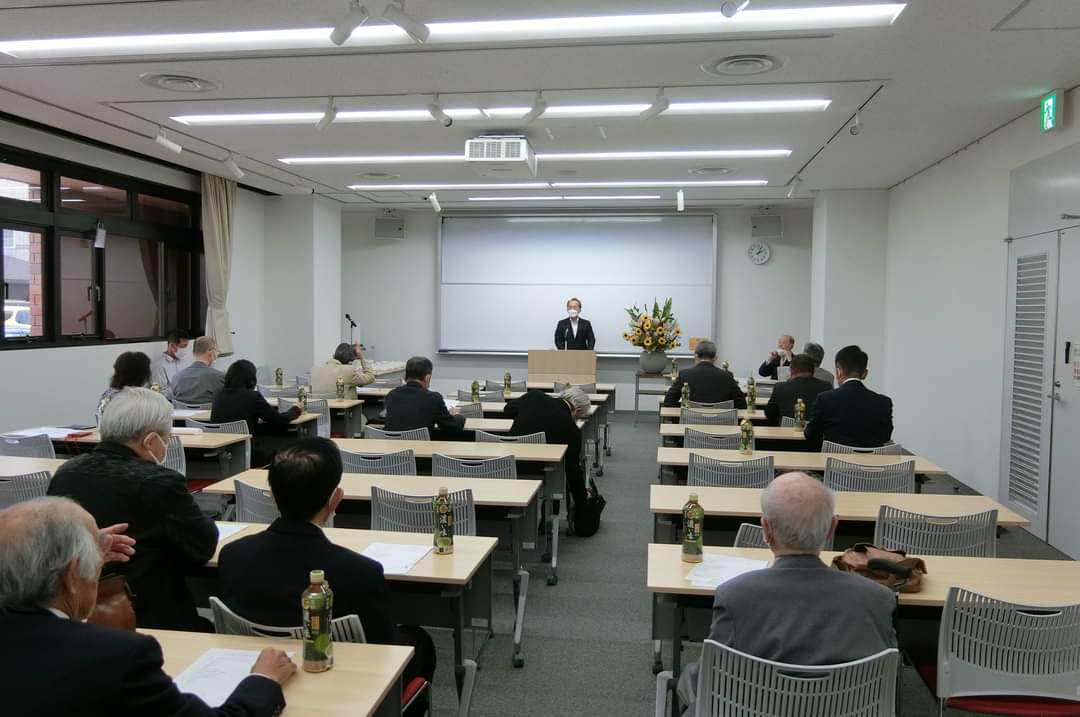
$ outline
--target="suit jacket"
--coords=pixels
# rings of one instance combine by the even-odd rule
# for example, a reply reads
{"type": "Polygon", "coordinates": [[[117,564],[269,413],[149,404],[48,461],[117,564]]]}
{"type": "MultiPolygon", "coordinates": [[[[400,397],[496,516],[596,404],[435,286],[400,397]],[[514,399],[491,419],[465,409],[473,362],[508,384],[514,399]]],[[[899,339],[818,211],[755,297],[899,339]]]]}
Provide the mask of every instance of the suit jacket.
{"type": "Polygon", "coordinates": [[[778,366],[790,366],[790,359],[783,352],[779,352],[779,357],[765,361],[759,367],[758,374],[763,377],[771,378],[775,380],[778,378],[777,372],[778,366]]]}
{"type": "Polygon", "coordinates": [[[374,378],[370,363],[365,359],[360,362],[346,365],[332,358],[327,363],[311,368],[310,375],[312,393],[317,396],[322,395],[336,396],[337,386],[336,381],[340,376],[343,380],[346,391],[346,398],[356,398],[355,388],[361,386],[372,383],[374,378]]]}
{"type": "Polygon", "coordinates": [[[211,403],[218,392],[223,389],[225,377],[223,373],[200,361],[195,362],[178,372],[172,379],[168,387],[168,395],[175,399],[185,403],[196,404],[211,403]]]}
{"type": "Polygon", "coordinates": [[[0,641],[5,647],[0,653],[0,672],[3,676],[3,712],[11,716],[34,715],[38,717],[148,717],[269,717],[279,714],[286,705],[281,687],[274,681],[262,676],[249,676],[243,679],[223,705],[214,709],[194,695],[181,693],[171,678],[164,672],[161,647],[153,637],[62,618],[46,610],[29,608],[0,611],[0,641]]]}
{"type": "Polygon", "coordinates": [[[770,425],[779,425],[782,416],[794,417],[796,400],[800,398],[804,401],[807,410],[806,417],[810,417],[817,395],[832,389],[831,385],[810,376],[802,377],[800,376],[787,381],[775,384],[772,394],[765,408],[766,417],[770,425]]]}
{"type": "Polygon", "coordinates": [[[436,426],[443,432],[458,432],[464,428],[466,418],[452,415],[447,408],[443,396],[435,392],[423,388],[419,383],[409,382],[392,390],[384,399],[385,413],[385,429],[392,431],[410,430],[426,427],[434,434],[436,426]]]}
{"type": "Polygon", "coordinates": [[[561,319],[555,328],[554,341],[556,349],[581,350],[592,350],[595,345],[595,338],[590,321],[579,317],[577,333],[575,337],[569,318],[561,319]]]}
{"type": "Polygon", "coordinates": [[[823,439],[855,447],[878,447],[890,441],[893,428],[891,398],[867,389],[861,380],[851,379],[838,388],[821,393],[816,399],[804,434],[811,450],[820,450],[823,439]]]}
{"type": "Polygon", "coordinates": [[[111,564],[108,571],[124,574],[134,594],[134,605],[138,627],[169,629],[201,629],[205,624],[197,615],[195,603],[187,585],[186,576],[204,566],[216,550],[218,535],[214,522],[203,515],[187,490],[185,477],[175,471],[141,460],[127,446],[103,441],[92,452],[68,460],[58,468],[48,488],[48,494],[71,497],[88,511],[101,527],[123,522],[129,523],[128,534],[138,542],[136,552],[129,562],[111,564]]]}
{"type": "Polygon", "coordinates": [[[300,625],[302,621],[300,597],[309,583],[310,570],[322,569],[334,592],[334,617],[357,613],[363,625],[366,639],[370,643],[393,644],[393,625],[387,615],[388,591],[381,564],[347,548],[333,544],[319,527],[307,522],[278,518],[263,532],[231,542],[221,550],[218,568],[222,599],[228,607],[247,619],[266,625],[285,627],[300,625]]]}
{"type": "Polygon", "coordinates": [[[522,396],[506,403],[503,416],[514,420],[508,434],[517,436],[544,431],[547,442],[553,444],[566,444],[567,450],[564,461],[568,486],[579,504],[585,497],[585,488],[581,468],[581,454],[582,442],[581,433],[567,403],[560,398],[549,396],[542,391],[528,391],[522,396]]]}
{"type": "MultiPolygon", "coordinates": [[[[815,554],[778,557],[771,568],[743,574],[720,585],[715,592],[710,639],[759,658],[788,663],[810,665],[836,664],[864,658],[897,645],[894,621],[896,598],[891,590],[857,574],[841,572],[826,565],[815,554]]],[[[698,664],[688,666],[680,680],[679,693],[691,705],[696,688],[698,664]]]]}
{"type": "Polygon", "coordinates": [[[690,400],[711,403],[733,400],[736,408],[746,408],[746,397],[731,373],[711,363],[699,363],[692,367],[681,371],[663,399],[663,406],[680,406],[683,384],[690,384],[690,400]]]}

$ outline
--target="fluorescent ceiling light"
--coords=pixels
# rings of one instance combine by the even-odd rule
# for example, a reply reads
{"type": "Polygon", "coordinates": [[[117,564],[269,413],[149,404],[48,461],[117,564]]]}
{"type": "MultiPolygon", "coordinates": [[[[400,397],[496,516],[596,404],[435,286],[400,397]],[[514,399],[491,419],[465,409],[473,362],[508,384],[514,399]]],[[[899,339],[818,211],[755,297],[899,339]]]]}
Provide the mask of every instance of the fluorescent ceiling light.
{"type": "MultiPolygon", "coordinates": [[[[541,162],[562,161],[589,161],[679,159],[734,158],[766,158],[789,157],[793,150],[782,148],[770,149],[675,150],[607,152],[536,153],[536,159],[541,162]]],[[[337,165],[362,164],[428,163],[432,164],[449,163],[463,163],[467,161],[463,154],[446,154],[442,155],[369,155],[313,157],[283,157],[277,161],[292,165],[337,165]]]]}
{"type": "Polygon", "coordinates": [[[679,187],[765,186],[769,182],[764,179],[746,179],[744,180],[714,180],[692,181],[649,180],[594,182],[548,182],[514,183],[408,184],[360,184],[348,185],[349,189],[357,191],[430,191],[550,189],[555,188],[571,189],[636,187],[643,188],[672,186],[679,187]]]}
{"type": "MultiPolygon", "coordinates": [[[[243,125],[266,124],[306,124],[320,120],[325,113],[321,112],[293,112],[259,113],[212,114],[196,115],[183,115],[171,117],[172,120],[186,125],[243,125]]],[[[343,116],[349,113],[338,113],[343,116]]]]}
{"type": "Polygon", "coordinates": [[[658,200],[663,197],[658,194],[652,194],[650,195],[565,195],[561,197],[562,200],[571,201],[606,200],[658,200]]]}
{"type": "Polygon", "coordinates": [[[518,201],[601,201],[624,200],[660,200],[662,195],[630,195],[590,196],[549,195],[547,196],[486,196],[468,197],[468,201],[487,202],[518,201]]]}
{"type": "Polygon", "coordinates": [[[501,189],[550,189],[550,182],[533,182],[531,183],[479,183],[457,184],[365,184],[348,185],[349,189],[359,191],[409,191],[478,190],[501,189]]]}
{"type": "Polygon", "coordinates": [[[479,197],[468,197],[468,201],[487,202],[512,201],[556,201],[562,198],[557,195],[551,196],[501,196],[479,197]]]}
{"type": "Polygon", "coordinates": [[[60,200],[64,203],[83,203],[87,200],[79,198],[73,198],[69,199],[67,198],[60,200]]]}
{"type": "Polygon", "coordinates": [[[665,115],[680,114],[700,114],[723,113],[727,114],[781,112],[824,111],[832,104],[830,99],[798,99],[796,100],[764,100],[742,101],[690,102],[672,102],[664,113],[665,115]]]}
{"type": "MultiPolygon", "coordinates": [[[[587,40],[627,37],[695,36],[758,32],[831,30],[891,25],[905,8],[904,2],[821,7],[748,9],[729,19],[720,12],[673,13],[451,22],[421,24],[391,4],[382,16],[392,24],[365,24],[354,29],[342,46],[349,47],[409,46],[418,41],[434,46],[526,41],[587,40]]],[[[62,58],[200,53],[245,52],[275,50],[334,49],[330,35],[336,28],[317,27],[274,30],[130,35],[13,40],[0,43],[0,52],[19,59],[62,58]]]]}
{"type": "Polygon", "coordinates": [[[465,162],[464,154],[448,154],[446,155],[382,155],[327,157],[292,157],[278,158],[280,162],[292,165],[329,165],[352,164],[388,164],[411,163],[429,163],[433,164],[465,162]]]}
{"type": "Polygon", "coordinates": [[[712,187],[763,186],[769,183],[764,179],[746,179],[744,180],[718,180],[696,181],[672,181],[664,180],[589,182],[552,182],[551,187],[568,189],[581,188],[616,188],[623,187],[630,188],[639,187],[643,188],[672,186],[677,187],[712,187]]]}

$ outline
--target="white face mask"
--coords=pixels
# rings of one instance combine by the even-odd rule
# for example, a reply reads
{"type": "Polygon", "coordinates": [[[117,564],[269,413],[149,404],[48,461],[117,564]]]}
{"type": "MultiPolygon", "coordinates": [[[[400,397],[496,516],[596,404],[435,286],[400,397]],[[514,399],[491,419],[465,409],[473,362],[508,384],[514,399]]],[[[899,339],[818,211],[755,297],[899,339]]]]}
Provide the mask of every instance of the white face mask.
{"type": "Polygon", "coordinates": [[[575,309],[569,309],[567,313],[568,313],[568,316],[572,319],[577,318],[579,315],[579,311],[575,309]]]}
{"type": "Polygon", "coordinates": [[[187,349],[179,347],[175,351],[175,357],[177,361],[183,360],[187,354],[187,349]]]}
{"type": "Polygon", "coordinates": [[[167,452],[168,448],[167,443],[157,434],[155,433],[151,436],[156,439],[161,445],[163,449],[162,459],[158,459],[149,448],[149,446],[145,446],[148,452],[156,465],[161,466],[165,464],[167,457],[167,452]]]}

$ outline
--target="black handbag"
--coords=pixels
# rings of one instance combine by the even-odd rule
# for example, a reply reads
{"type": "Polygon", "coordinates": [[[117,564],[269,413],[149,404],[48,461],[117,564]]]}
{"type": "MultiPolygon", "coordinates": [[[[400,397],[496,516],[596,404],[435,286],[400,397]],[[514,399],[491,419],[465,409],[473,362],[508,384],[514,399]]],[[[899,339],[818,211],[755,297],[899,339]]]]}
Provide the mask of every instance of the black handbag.
{"type": "Polygon", "coordinates": [[[599,492],[594,480],[590,477],[587,484],[585,501],[581,504],[574,506],[574,534],[580,537],[590,537],[596,534],[599,528],[601,515],[606,505],[606,501],[599,492]]]}

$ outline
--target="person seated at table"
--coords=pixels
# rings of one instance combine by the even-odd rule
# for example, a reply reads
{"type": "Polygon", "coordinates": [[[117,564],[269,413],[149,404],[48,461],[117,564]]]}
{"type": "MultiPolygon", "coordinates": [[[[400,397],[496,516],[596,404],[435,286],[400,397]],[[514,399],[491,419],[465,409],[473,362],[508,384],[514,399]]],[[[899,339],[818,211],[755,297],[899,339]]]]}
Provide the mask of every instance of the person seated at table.
{"type": "Polygon", "coordinates": [[[789,366],[792,358],[795,341],[793,337],[789,335],[781,335],[778,340],[777,345],[777,349],[772,351],[767,359],[760,366],[757,373],[762,377],[766,377],[775,380],[779,377],[777,369],[782,366],[789,366]]]}
{"type": "Polygon", "coordinates": [[[820,450],[824,440],[856,447],[879,447],[889,442],[893,431],[892,402],[890,398],[867,389],[863,382],[867,375],[868,355],[855,345],[842,348],[836,355],[835,363],[838,388],[818,394],[804,433],[810,450],[820,450]]]}
{"type": "Polygon", "coordinates": [[[814,367],[813,360],[805,354],[798,354],[793,357],[790,367],[790,379],[776,384],[765,408],[765,415],[770,425],[779,426],[782,417],[794,418],[796,400],[802,399],[806,407],[805,418],[809,417],[817,396],[832,389],[831,385],[814,377],[814,367]]]}
{"type": "Polygon", "coordinates": [[[266,625],[288,627],[300,624],[299,596],[309,584],[310,570],[323,570],[334,592],[334,617],[355,614],[361,619],[367,643],[412,645],[416,651],[405,671],[404,684],[419,675],[430,683],[435,671],[435,648],[426,630],[416,626],[394,626],[388,615],[389,594],[381,564],[347,548],[334,544],[322,530],[343,498],[341,455],[336,445],[326,438],[304,438],[278,454],[267,475],[270,489],[281,516],[264,531],[232,542],[222,548],[219,559],[220,598],[229,608],[246,619],[266,625]]]}
{"type": "Polygon", "coordinates": [[[48,489],[48,494],[73,498],[102,525],[129,523],[128,534],[138,541],[138,551],[129,562],[117,564],[115,572],[125,575],[133,592],[137,625],[141,628],[208,630],[210,625],[199,616],[185,577],[204,567],[216,549],[218,533],[214,522],[202,514],[188,490],[184,476],[164,466],[173,420],[173,407],[165,397],[146,388],[128,387],[113,396],[98,428],[102,442],[91,452],[65,461],[56,471],[48,489]]]}
{"type": "Polygon", "coordinates": [[[460,432],[464,427],[465,421],[456,407],[452,410],[447,408],[445,400],[441,394],[429,390],[432,377],[433,365],[429,358],[416,356],[406,362],[404,384],[393,389],[384,399],[385,413],[385,431],[403,431],[426,427],[436,439],[436,426],[444,436],[460,432]]]}
{"type": "Polygon", "coordinates": [[[214,399],[210,419],[214,423],[246,421],[248,432],[253,436],[252,466],[261,466],[269,464],[277,450],[293,442],[296,437],[296,428],[291,422],[300,416],[303,410],[296,404],[283,413],[273,406],[256,390],[257,380],[256,368],[252,362],[242,359],[233,363],[226,372],[224,386],[214,399]]]}
{"type": "Polygon", "coordinates": [[[684,385],[689,383],[690,389],[689,397],[692,401],[704,403],[714,403],[732,400],[735,408],[745,409],[747,405],[745,396],[734,377],[730,372],[715,365],[717,350],[714,341],[698,341],[695,351],[695,362],[693,367],[681,370],[664,397],[663,406],[679,406],[684,385]]]}
{"type": "Polygon", "coordinates": [[[337,378],[343,379],[346,398],[356,398],[356,388],[374,382],[374,374],[370,364],[357,349],[358,344],[340,343],[335,350],[333,357],[324,364],[312,367],[310,371],[311,389],[314,396],[329,397],[337,397],[337,378]]]}
{"type": "Polygon", "coordinates": [[[114,371],[109,386],[99,399],[96,411],[96,421],[100,424],[102,413],[106,406],[115,394],[128,386],[145,387],[149,384],[151,376],[150,360],[148,356],[141,352],[124,352],[116,360],[113,367],[114,371]]]}
{"type": "Polygon", "coordinates": [[[833,374],[821,366],[824,360],[825,352],[821,345],[813,342],[809,342],[804,345],[803,353],[811,358],[814,363],[814,378],[826,382],[831,388],[835,382],[835,378],[833,374]]]}
{"type": "Polygon", "coordinates": [[[224,373],[212,367],[213,362],[218,358],[217,342],[211,337],[203,336],[195,340],[193,348],[193,363],[180,371],[173,377],[168,389],[168,395],[175,400],[188,404],[210,404],[224,385],[224,373]]]}
{"type": "MultiPolygon", "coordinates": [[[[803,665],[826,665],[858,660],[898,645],[893,621],[897,602],[893,591],[856,573],[841,572],[822,562],[818,553],[837,527],[834,494],[819,481],[798,472],[777,476],[761,494],[761,525],[775,560],[769,568],[745,573],[720,584],[715,591],[709,638],[750,655],[773,661],[803,665]]],[[[693,705],[697,683],[698,663],[692,663],[681,676],[678,691],[685,704],[693,705]]]]}
{"type": "Polygon", "coordinates": [[[102,564],[117,557],[108,553],[92,516],[69,499],[50,497],[22,502],[0,512],[0,641],[0,672],[3,676],[2,713],[12,715],[103,717],[226,717],[272,717],[286,707],[282,687],[298,669],[283,651],[263,648],[247,677],[238,684],[221,707],[212,708],[194,695],[182,693],[163,668],[162,646],[151,636],[83,622],[95,607],[102,564]]]}
{"type": "Polygon", "coordinates": [[[172,329],[166,337],[166,349],[151,364],[152,382],[157,383],[163,392],[170,386],[173,377],[181,370],[181,365],[185,358],[190,338],[188,332],[182,329],[172,329]]]}

